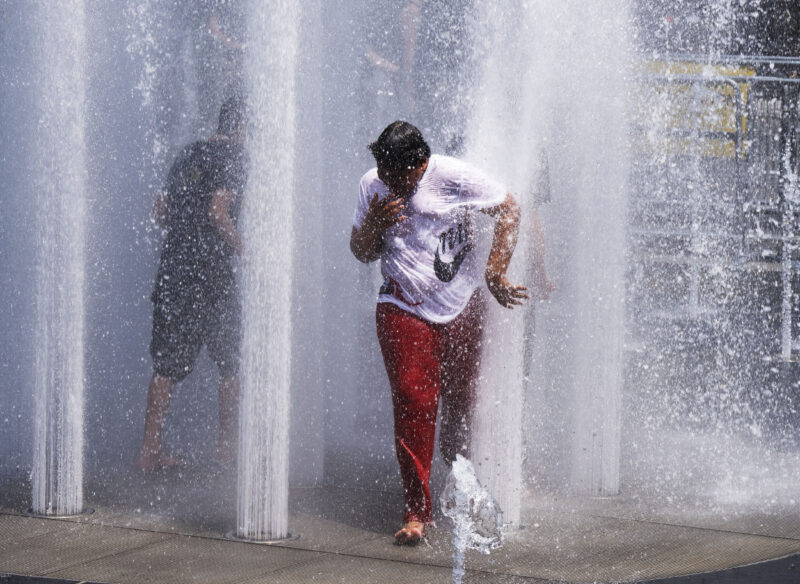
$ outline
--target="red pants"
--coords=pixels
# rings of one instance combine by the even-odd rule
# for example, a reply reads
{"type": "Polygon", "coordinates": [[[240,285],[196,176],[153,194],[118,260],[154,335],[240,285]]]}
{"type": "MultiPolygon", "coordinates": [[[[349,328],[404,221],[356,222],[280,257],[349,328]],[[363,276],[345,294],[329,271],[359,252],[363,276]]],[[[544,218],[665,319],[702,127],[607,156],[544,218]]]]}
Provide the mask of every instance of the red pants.
{"type": "Polygon", "coordinates": [[[481,293],[476,293],[459,316],[447,324],[431,323],[409,313],[391,303],[378,303],[376,312],[377,332],[392,392],[394,415],[396,454],[400,465],[405,497],[404,522],[412,521],[431,522],[432,514],[429,479],[434,449],[437,411],[440,395],[442,403],[442,418],[440,432],[440,450],[446,462],[453,462],[457,453],[467,454],[476,382],[479,366],[482,334],[486,305],[481,293]]]}

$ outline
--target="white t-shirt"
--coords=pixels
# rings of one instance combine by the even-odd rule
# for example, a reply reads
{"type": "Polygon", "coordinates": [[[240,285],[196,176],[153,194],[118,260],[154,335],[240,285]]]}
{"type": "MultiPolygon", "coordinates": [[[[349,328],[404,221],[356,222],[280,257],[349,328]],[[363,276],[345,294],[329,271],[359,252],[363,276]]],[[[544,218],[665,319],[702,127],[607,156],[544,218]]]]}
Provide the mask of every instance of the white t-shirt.
{"type": "MultiPolygon", "coordinates": [[[[404,213],[407,219],[386,230],[383,237],[384,246],[381,255],[381,268],[385,281],[379,292],[378,302],[390,302],[428,321],[442,323],[452,320],[463,310],[473,293],[482,283],[484,266],[478,263],[472,212],[503,203],[507,192],[504,186],[469,164],[451,157],[434,155],[429,158],[428,166],[412,195],[406,199],[404,213]]],[[[374,193],[382,200],[390,195],[386,185],[377,177],[377,169],[373,168],[361,178],[358,203],[353,222],[356,229],[360,230],[374,193]]]]}

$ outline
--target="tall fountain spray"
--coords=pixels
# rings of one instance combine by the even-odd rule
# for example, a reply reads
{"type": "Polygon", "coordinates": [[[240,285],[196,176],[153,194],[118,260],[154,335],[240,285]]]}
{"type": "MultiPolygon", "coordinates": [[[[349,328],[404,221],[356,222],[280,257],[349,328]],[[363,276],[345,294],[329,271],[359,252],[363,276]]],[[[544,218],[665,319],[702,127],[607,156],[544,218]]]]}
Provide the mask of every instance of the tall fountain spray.
{"type": "Polygon", "coordinates": [[[84,260],[87,184],[85,135],[85,14],[83,0],[32,6],[37,54],[36,86],[38,123],[34,165],[36,169],[37,247],[36,280],[34,458],[32,476],[32,507],[34,514],[69,515],[80,513],[83,507],[84,316],[84,260]]]}
{"type": "MultiPolygon", "coordinates": [[[[491,302],[489,310],[487,331],[483,351],[472,448],[479,478],[504,511],[504,520],[517,525],[520,519],[520,499],[522,487],[522,441],[523,379],[520,374],[523,366],[522,335],[526,310],[508,312],[491,302]]],[[[494,42],[510,31],[508,43],[518,48],[520,41],[512,21],[517,18],[510,9],[509,3],[477,2],[475,7],[477,24],[473,37],[487,39],[485,45],[477,51],[482,63],[482,74],[475,88],[475,110],[469,127],[467,156],[476,160],[509,185],[510,191],[516,191],[513,185],[519,181],[515,164],[504,164],[504,157],[510,153],[504,142],[512,117],[521,112],[511,103],[520,92],[513,75],[506,75],[501,64],[507,62],[506,43],[494,42]],[[498,113],[507,123],[502,131],[498,131],[497,119],[498,113]]],[[[519,270],[521,255],[528,239],[523,232],[510,272],[512,282],[522,282],[525,269],[519,270]]],[[[516,196],[524,213],[528,200],[516,196]]],[[[523,172],[529,168],[529,160],[521,160],[523,172]]]]}
{"type": "Polygon", "coordinates": [[[724,0],[711,0],[701,5],[681,5],[680,20],[666,19],[657,7],[640,5],[642,56],[633,179],[637,194],[630,213],[636,265],[629,292],[636,351],[630,352],[628,406],[641,425],[628,427],[626,447],[632,448],[627,475],[665,498],[665,493],[703,498],[706,507],[737,502],[764,509],[778,499],[767,496],[769,490],[794,484],[795,455],[771,447],[792,444],[796,393],[792,342],[796,330],[795,217],[793,136],[797,118],[794,68],[789,59],[773,56],[781,30],[787,23],[771,3],[755,1],[746,6],[724,0]],[[665,465],[662,452],[675,452],[675,461],[665,465]]]}
{"type": "Polygon", "coordinates": [[[625,287],[627,203],[630,158],[629,137],[629,19],[627,3],[593,3],[578,22],[583,23],[571,32],[583,40],[572,51],[571,79],[565,80],[566,102],[580,107],[576,111],[564,110],[560,117],[565,125],[566,158],[571,171],[563,185],[566,205],[553,205],[569,219],[565,227],[572,236],[573,246],[568,264],[571,274],[564,282],[564,298],[570,304],[569,365],[574,373],[571,389],[574,437],[570,470],[571,484],[580,494],[605,496],[618,494],[620,486],[620,450],[622,419],[623,349],[625,326],[625,287]]]}
{"type": "Polygon", "coordinates": [[[289,416],[291,368],[291,301],[294,209],[295,75],[300,7],[291,0],[281,0],[267,4],[253,0],[249,5],[245,75],[248,84],[249,122],[248,132],[249,172],[248,185],[242,213],[242,228],[244,247],[242,286],[243,304],[242,379],[239,449],[237,537],[260,541],[284,538],[288,535],[289,416]]]}
{"type": "MultiPolygon", "coordinates": [[[[512,523],[519,520],[522,483],[523,435],[528,439],[528,450],[539,450],[538,434],[523,426],[526,400],[534,423],[547,413],[536,406],[543,396],[555,392],[571,403],[570,411],[560,410],[559,431],[569,427],[562,456],[572,460],[566,473],[574,489],[584,494],[615,494],[619,487],[620,430],[625,281],[625,224],[628,154],[626,77],[629,52],[626,44],[627,8],[611,2],[591,3],[565,2],[555,6],[532,3],[518,11],[515,2],[477,2],[478,38],[487,39],[480,51],[484,71],[475,88],[475,106],[468,134],[468,156],[498,175],[520,202],[526,226],[543,198],[542,188],[549,190],[553,200],[537,210],[544,219],[551,278],[559,286],[550,303],[509,312],[496,308],[491,311],[483,362],[476,428],[475,459],[479,474],[512,523]],[[540,362],[531,369],[531,359],[540,362]]],[[[512,280],[532,284],[533,247],[530,233],[523,230],[511,268],[512,280]]]]}

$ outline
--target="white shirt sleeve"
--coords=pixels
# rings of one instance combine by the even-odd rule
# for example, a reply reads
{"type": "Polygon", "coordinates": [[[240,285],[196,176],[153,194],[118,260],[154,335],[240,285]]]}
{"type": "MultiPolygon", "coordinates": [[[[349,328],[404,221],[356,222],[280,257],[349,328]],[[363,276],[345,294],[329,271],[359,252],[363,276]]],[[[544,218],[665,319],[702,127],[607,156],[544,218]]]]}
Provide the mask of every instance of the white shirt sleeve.
{"type": "Polygon", "coordinates": [[[362,178],[359,185],[359,192],[357,206],[354,214],[353,225],[356,229],[360,229],[366,216],[372,196],[370,193],[370,186],[373,182],[370,175],[377,172],[373,169],[373,171],[367,172],[362,178]]]}
{"type": "Polygon", "coordinates": [[[446,190],[456,196],[454,201],[461,205],[465,204],[474,209],[484,209],[501,204],[505,199],[507,192],[506,187],[475,166],[462,160],[450,157],[437,156],[435,161],[441,176],[446,178],[446,190]]]}
{"type": "Polygon", "coordinates": [[[462,201],[469,204],[473,209],[484,209],[499,205],[505,200],[508,191],[505,186],[488,175],[481,170],[467,163],[463,163],[459,180],[459,196],[462,201]]]}

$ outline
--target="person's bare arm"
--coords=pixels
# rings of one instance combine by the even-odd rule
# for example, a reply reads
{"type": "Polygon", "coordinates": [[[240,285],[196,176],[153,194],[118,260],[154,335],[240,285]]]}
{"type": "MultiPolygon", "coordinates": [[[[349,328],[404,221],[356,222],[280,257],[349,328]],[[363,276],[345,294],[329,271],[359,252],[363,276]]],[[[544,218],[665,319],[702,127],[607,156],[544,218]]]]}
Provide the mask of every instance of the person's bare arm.
{"type": "Polygon", "coordinates": [[[546,252],[544,231],[538,211],[534,208],[531,219],[531,231],[533,254],[533,281],[535,296],[540,300],[547,300],[557,286],[548,278],[546,266],[546,252]]]}
{"type": "Polygon", "coordinates": [[[385,70],[392,73],[397,73],[400,69],[400,67],[391,61],[390,61],[375,51],[372,47],[368,47],[365,54],[370,64],[375,67],[385,70]]]}
{"type": "Polygon", "coordinates": [[[401,102],[408,115],[413,115],[416,109],[415,102],[414,73],[418,35],[421,21],[421,7],[418,0],[410,0],[401,11],[401,29],[403,36],[403,51],[401,65],[401,102]]]}
{"type": "Polygon", "coordinates": [[[213,193],[211,202],[208,213],[212,224],[217,230],[225,242],[229,244],[234,250],[237,255],[241,255],[242,251],[242,243],[237,229],[230,215],[230,211],[234,198],[234,194],[230,191],[221,187],[213,193]]]}
{"type": "Polygon", "coordinates": [[[350,247],[352,253],[360,262],[367,263],[379,259],[383,240],[383,234],[389,227],[408,218],[403,215],[404,205],[403,199],[388,197],[380,201],[376,192],[370,203],[367,213],[360,229],[353,228],[351,232],[350,247]]]}
{"type": "Polygon", "coordinates": [[[510,263],[517,241],[521,214],[519,206],[511,195],[507,194],[505,200],[499,205],[482,211],[496,219],[494,236],[485,272],[485,278],[488,288],[499,304],[507,308],[512,308],[516,305],[520,305],[529,298],[526,287],[512,284],[505,275],[510,263]]]}
{"type": "Polygon", "coordinates": [[[153,205],[151,216],[154,222],[162,228],[166,228],[168,216],[168,208],[167,195],[162,191],[157,197],[153,205]]]}

